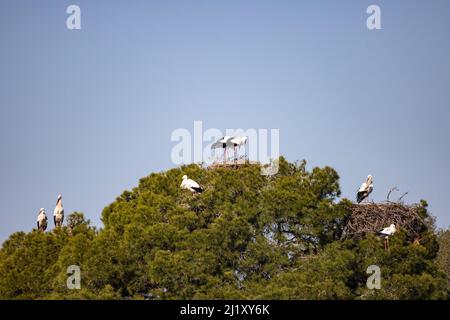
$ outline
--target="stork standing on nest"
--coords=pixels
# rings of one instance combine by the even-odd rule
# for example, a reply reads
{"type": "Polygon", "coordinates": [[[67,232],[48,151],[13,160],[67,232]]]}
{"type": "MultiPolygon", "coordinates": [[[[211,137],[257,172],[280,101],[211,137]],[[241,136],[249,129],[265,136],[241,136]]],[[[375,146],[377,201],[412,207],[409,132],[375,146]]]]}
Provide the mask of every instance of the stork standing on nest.
{"type": "Polygon", "coordinates": [[[394,224],[392,224],[388,227],[387,227],[380,231],[380,234],[385,237],[385,250],[389,250],[389,236],[391,236],[396,232],[396,228],[394,224]]]}
{"type": "Polygon", "coordinates": [[[180,186],[182,189],[186,189],[189,190],[194,193],[202,193],[204,190],[198,183],[191,179],[188,179],[187,175],[184,175],[182,178],[182,182],[180,186]]]}
{"type": "Polygon", "coordinates": [[[361,203],[364,199],[366,199],[368,203],[368,197],[373,190],[373,179],[372,175],[368,175],[367,180],[363,183],[362,184],[357,193],[357,203],[361,203]]]}
{"type": "Polygon", "coordinates": [[[234,150],[234,157],[235,165],[237,162],[237,157],[236,148],[240,149],[240,147],[246,144],[247,138],[246,136],[236,136],[238,137],[234,137],[229,141],[233,144],[234,150]]]}
{"type": "Polygon", "coordinates": [[[228,136],[224,136],[211,145],[211,149],[222,148],[224,149],[224,164],[226,163],[227,155],[226,157],[226,152],[227,148],[232,146],[232,143],[229,141],[234,137],[228,136]]]}
{"type": "Polygon", "coordinates": [[[54,221],[55,227],[59,227],[62,226],[64,218],[64,209],[62,203],[62,195],[60,194],[59,193],[55,209],[54,210],[54,221]]]}
{"type": "Polygon", "coordinates": [[[38,230],[43,232],[46,230],[47,226],[47,222],[48,220],[46,215],[45,210],[44,208],[41,208],[38,215],[37,220],[37,226],[38,230]]]}

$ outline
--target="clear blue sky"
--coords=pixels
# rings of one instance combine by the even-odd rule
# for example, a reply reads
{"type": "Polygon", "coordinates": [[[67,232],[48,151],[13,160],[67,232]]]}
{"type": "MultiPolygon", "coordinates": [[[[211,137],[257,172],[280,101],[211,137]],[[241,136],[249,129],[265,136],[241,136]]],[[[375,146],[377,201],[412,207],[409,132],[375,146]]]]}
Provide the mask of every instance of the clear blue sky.
{"type": "Polygon", "coordinates": [[[0,2],[0,152],[1,242],[13,231],[30,231],[34,226],[39,207],[44,207],[52,214],[58,192],[62,193],[66,212],[82,211],[99,227],[102,209],[124,190],[136,186],[140,177],[173,167],[169,153],[175,144],[169,140],[175,128],[193,129],[193,120],[202,120],[205,128],[276,128],[280,130],[281,153],[290,160],[307,159],[309,167],[330,165],[340,173],[343,196],[353,200],[356,190],[369,172],[374,176],[374,200],[383,201],[390,187],[397,186],[404,192],[409,191],[408,203],[427,198],[441,228],[450,224],[448,208],[450,113],[450,1],[446,0],[270,1],[259,0],[107,1],[31,1],[9,0],[0,2]],[[82,30],[72,32],[66,28],[66,7],[71,4],[80,5],[82,13],[82,30]],[[379,4],[382,14],[382,30],[370,31],[366,28],[366,8],[371,4],[379,4]]]}

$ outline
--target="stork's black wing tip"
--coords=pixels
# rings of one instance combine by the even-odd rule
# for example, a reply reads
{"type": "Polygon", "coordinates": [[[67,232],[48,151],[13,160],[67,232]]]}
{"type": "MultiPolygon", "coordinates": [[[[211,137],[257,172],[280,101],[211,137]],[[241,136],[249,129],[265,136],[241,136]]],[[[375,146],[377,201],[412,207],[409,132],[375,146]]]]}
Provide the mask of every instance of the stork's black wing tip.
{"type": "Polygon", "coordinates": [[[198,193],[202,193],[204,190],[204,189],[200,187],[196,188],[197,187],[192,187],[193,190],[198,193]]]}

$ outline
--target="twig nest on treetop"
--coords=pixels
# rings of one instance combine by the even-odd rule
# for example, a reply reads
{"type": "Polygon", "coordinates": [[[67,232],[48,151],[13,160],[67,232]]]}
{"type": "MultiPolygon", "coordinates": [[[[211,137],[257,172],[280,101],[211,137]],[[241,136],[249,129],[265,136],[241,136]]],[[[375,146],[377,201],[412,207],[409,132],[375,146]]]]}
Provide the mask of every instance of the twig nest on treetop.
{"type": "Polygon", "coordinates": [[[417,205],[408,205],[389,202],[387,203],[352,204],[351,209],[351,213],[344,219],[341,239],[346,239],[350,238],[361,239],[368,233],[377,234],[385,227],[395,224],[396,228],[404,230],[410,240],[414,240],[422,232],[427,228],[425,223],[418,213],[420,207],[417,205]]]}

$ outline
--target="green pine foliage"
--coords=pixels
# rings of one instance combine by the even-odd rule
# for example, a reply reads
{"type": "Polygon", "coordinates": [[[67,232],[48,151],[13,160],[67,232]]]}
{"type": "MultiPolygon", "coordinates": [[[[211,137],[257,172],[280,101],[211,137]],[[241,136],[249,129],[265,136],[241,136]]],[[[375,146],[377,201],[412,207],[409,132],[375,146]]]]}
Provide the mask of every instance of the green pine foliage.
{"type": "MultiPolygon", "coordinates": [[[[95,230],[80,212],[69,215],[65,227],[47,232],[14,233],[4,242],[0,252],[0,299],[448,299],[448,251],[439,251],[438,238],[424,201],[421,215],[430,221],[430,227],[423,232],[421,245],[410,244],[402,230],[390,239],[390,251],[384,250],[384,241],[377,236],[369,235],[361,241],[338,239],[344,217],[349,214],[350,201],[340,198],[339,175],[330,167],[306,169],[306,162],[291,163],[280,157],[278,174],[269,177],[261,175],[259,165],[244,165],[236,169],[225,168],[205,169],[193,164],[161,173],[154,173],[140,180],[139,185],[131,191],[126,191],[102,211],[103,229],[95,230]],[[368,275],[365,271],[369,265],[378,265],[381,269],[381,290],[369,290],[366,286],[368,275]],[[81,267],[81,290],[69,290],[66,285],[68,268],[71,264],[81,267]],[[206,188],[202,194],[194,195],[179,187],[184,173],[206,188]]],[[[448,230],[446,236],[440,235],[442,246],[448,247],[448,230]]]]}
{"type": "Polygon", "coordinates": [[[450,229],[446,229],[448,230],[443,230],[439,231],[438,237],[439,241],[439,250],[438,254],[437,261],[441,269],[442,270],[446,273],[447,277],[447,286],[448,298],[450,298],[450,229]]]}

